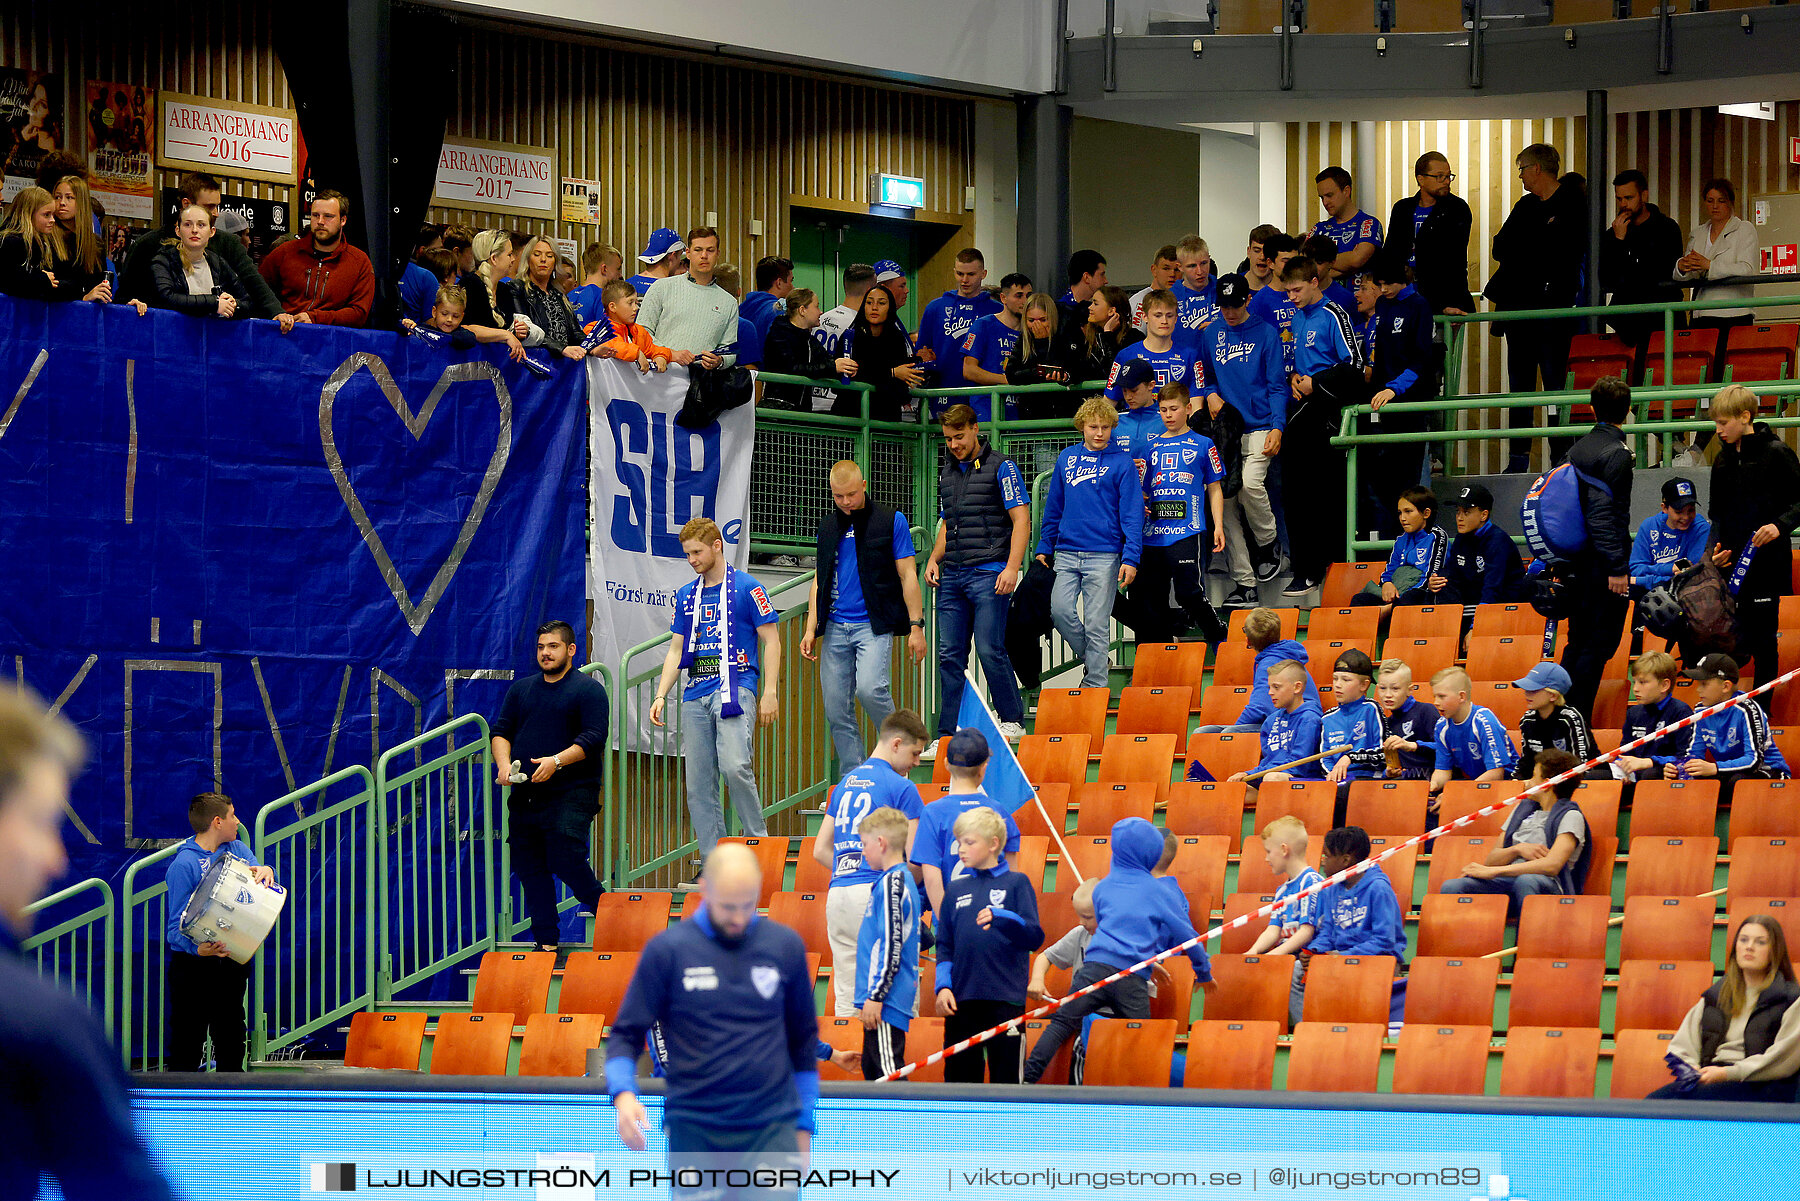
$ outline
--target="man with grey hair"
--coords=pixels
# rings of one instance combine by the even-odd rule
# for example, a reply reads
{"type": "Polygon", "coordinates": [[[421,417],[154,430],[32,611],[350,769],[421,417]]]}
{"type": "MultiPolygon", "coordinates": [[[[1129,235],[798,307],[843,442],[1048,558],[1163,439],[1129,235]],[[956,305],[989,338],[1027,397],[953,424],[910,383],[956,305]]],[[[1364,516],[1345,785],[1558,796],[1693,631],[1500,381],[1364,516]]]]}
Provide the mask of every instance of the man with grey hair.
{"type": "MultiPolygon", "coordinates": [[[[1519,179],[1524,191],[1493,240],[1493,257],[1500,264],[1484,293],[1501,311],[1561,308],[1578,304],[1585,255],[1587,203],[1581,187],[1562,185],[1560,153],[1548,144],[1538,143],[1525,147],[1516,157],[1519,179]]],[[[1500,327],[1507,341],[1508,391],[1515,392],[1562,389],[1566,381],[1570,344],[1576,324],[1568,319],[1504,322],[1500,327]]],[[[1519,473],[1528,470],[1530,442],[1513,439],[1508,445],[1507,473],[1519,473]]],[[[1514,408],[1507,411],[1508,428],[1536,425],[1537,409],[1514,408]]],[[[1552,460],[1571,443],[1573,439],[1552,440],[1552,460]]]]}

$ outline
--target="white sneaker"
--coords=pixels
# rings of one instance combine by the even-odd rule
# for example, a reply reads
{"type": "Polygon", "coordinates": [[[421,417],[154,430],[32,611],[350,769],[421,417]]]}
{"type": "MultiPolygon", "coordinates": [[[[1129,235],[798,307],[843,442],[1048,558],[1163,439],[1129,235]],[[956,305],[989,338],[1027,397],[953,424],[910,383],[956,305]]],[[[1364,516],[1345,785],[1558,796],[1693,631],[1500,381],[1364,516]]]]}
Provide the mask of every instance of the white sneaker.
{"type": "Polygon", "coordinates": [[[999,724],[999,729],[1003,737],[1009,742],[1018,742],[1025,736],[1026,732],[1024,728],[1020,723],[1012,722],[1003,722],[999,724]]]}
{"type": "Polygon", "coordinates": [[[937,757],[939,738],[935,737],[928,741],[920,756],[920,761],[925,763],[934,762],[937,757]]]}

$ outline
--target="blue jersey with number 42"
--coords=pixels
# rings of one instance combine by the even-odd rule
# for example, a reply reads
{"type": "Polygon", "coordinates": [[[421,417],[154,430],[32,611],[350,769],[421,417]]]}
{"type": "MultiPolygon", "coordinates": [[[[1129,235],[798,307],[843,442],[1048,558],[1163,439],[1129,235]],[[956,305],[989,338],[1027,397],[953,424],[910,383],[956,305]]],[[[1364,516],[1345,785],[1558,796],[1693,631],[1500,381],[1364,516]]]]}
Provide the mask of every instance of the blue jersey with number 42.
{"type": "Polygon", "coordinates": [[[848,773],[833,792],[829,807],[829,817],[833,824],[833,865],[831,886],[873,883],[882,873],[864,864],[859,829],[862,819],[875,809],[891,807],[901,810],[910,820],[917,820],[923,814],[923,805],[916,787],[884,760],[871,758],[848,773]]]}

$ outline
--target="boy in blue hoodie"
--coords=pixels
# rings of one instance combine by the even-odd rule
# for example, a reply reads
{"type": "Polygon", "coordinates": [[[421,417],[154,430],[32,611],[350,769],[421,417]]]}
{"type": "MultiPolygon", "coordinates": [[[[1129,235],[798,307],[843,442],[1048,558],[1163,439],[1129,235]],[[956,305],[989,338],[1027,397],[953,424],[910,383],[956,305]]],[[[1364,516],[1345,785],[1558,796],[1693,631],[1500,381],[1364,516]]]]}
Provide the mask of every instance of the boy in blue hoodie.
{"type": "MultiPolygon", "coordinates": [[[[1287,363],[1281,329],[1254,312],[1249,285],[1242,275],[1222,276],[1216,289],[1221,316],[1202,333],[1197,373],[1204,379],[1203,397],[1218,396],[1243,418],[1241,485],[1235,498],[1244,520],[1228,515],[1225,527],[1232,564],[1251,564],[1257,581],[1266,582],[1278,575],[1280,556],[1276,524],[1266,480],[1274,457],[1279,451],[1288,409],[1287,363]]],[[[1239,607],[1255,605],[1256,591],[1239,576],[1239,584],[1226,603],[1239,607]]]]}
{"type": "Polygon", "coordinates": [[[1633,595],[1637,596],[1650,589],[1669,583],[1677,561],[1685,560],[1691,564],[1701,562],[1711,541],[1711,522],[1697,511],[1697,491],[1692,480],[1676,477],[1663,482],[1660,511],[1641,523],[1632,545],[1629,567],[1633,595]]]}
{"type": "MultiPolygon", "coordinates": [[[[1393,884],[1379,865],[1373,865],[1322,891],[1316,911],[1317,930],[1308,947],[1315,956],[1327,954],[1368,956],[1387,955],[1396,958],[1396,976],[1403,974],[1406,947],[1401,910],[1393,884]]],[[[1347,826],[1333,829],[1325,836],[1320,871],[1326,879],[1370,857],[1371,843],[1368,835],[1361,827],[1347,826]]]]}
{"type": "MultiPolygon", "coordinates": [[[[1295,660],[1285,660],[1272,665],[1267,674],[1267,691],[1272,711],[1260,730],[1261,757],[1255,769],[1269,783],[1279,783],[1294,780],[1321,780],[1325,775],[1318,760],[1279,772],[1273,769],[1320,752],[1321,714],[1318,701],[1306,697],[1306,687],[1311,681],[1303,663],[1295,660]]],[[[1259,785],[1247,783],[1246,806],[1254,808],[1259,785]]],[[[1252,772],[1238,772],[1229,777],[1229,782],[1245,781],[1252,772]]]]}
{"type": "MultiPolygon", "coordinates": [[[[1665,779],[1718,779],[1721,804],[1728,804],[1735,782],[1740,779],[1787,779],[1792,775],[1781,752],[1772,739],[1764,710],[1754,702],[1742,702],[1696,722],[1688,760],[1664,766],[1665,779]]],[[[1737,688],[1740,668],[1730,656],[1715,653],[1705,656],[1682,674],[1696,681],[1696,702],[1702,710],[1742,694],[1737,688]]]]}
{"type": "MultiPolygon", "coordinates": [[[[936,1010],[945,1020],[945,1047],[1023,1015],[1030,976],[1030,956],[1044,942],[1035,891],[1025,876],[1008,868],[1000,856],[1005,827],[999,812],[982,806],[964,813],[955,823],[959,855],[967,873],[948,885],[938,923],[935,976],[936,1010]]],[[[1017,1025],[1002,1035],[944,1060],[945,1082],[982,1083],[985,1076],[989,1083],[1018,1084],[1023,1044],[1021,1029],[1017,1025]]]]}
{"type": "MultiPolygon", "coordinates": [[[[926,305],[919,322],[918,345],[922,357],[929,350],[938,388],[966,387],[961,346],[978,319],[998,313],[1003,306],[999,300],[989,295],[983,286],[987,273],[983,252],[974,248],[965,248],[957,253],[953,267],[957,287],[947,291],[926,305]]],[[[940,407],[964,402],[962,397],[933,399],[933,415],[940,407]]]]}
{"type": "Polygon", "coordinates": [[[1440,572],[1427,578],[1427,586],[1435,603],[1460,603],[1465,606],[1465,631],[1473,617],[1473,605],[1519,601],[1526,593],[1525,573],[1519,552],[1508,534],[1490,521],[1493,499],[1490,490],[1479,483],[1463,486],[1455,500],[1457,537],[1451,542],[1447,559],[1440,572]]]}
{"type": "Polygon", "coordinates": [[[1129,454],[1141,477],[1145,474],[1149,444],[1164,431],[1157,402],[1160,386],[1157,372],[1145,361],[1132,361],[1121,369],[1115,363],[1114,380],[1123,403],[1118,415],[1119,422],[1112,435],[1112,447],[1129,454]]]}
{"type": "MultiPolygon", "coordinates": [[[[1071,981],[1071,993],[1133,966],[1155,954],[1196,938],[1196,930],[1169,891],[1151,875],[1165,847],[1162,833],[1147,820],[1135,817],[1116,822],[1111,832],[1112,861],[1109,873],[1093,890],[1097,926],[1082,966],[1071,981]]],[[[1085,1016],[1107,1006],[1124,1018],[1143,1019],[1149,1017],[1148,967],[1057,1008],[1025,1064],[1024,1083],[1037,1083],[1057,1051],[1078,1031],[1085,1016]]],[[[1213,990],[1209,959],[1199,942],[1185,950],[1202,988],[1213,990]]]]}
{"type": "Polygon", "coordinates": [[[1111,404],[1102,398],[1089,398],[1072,419],[1083,440],[1060,454],[1049,485],[1036,561],[1055,572],[1050,611],[1054,625],[1084,664],[1082,687],[1107,687],[1110,658],[1110,618],[1118,589],[1134,581],[1142,550],[1145,504],[1138,470],[1128,455],[1110,444],[1119,417],[1111,404]]]}
{"type": "MultiPolygon", "coordinates": [[[[1235,722],[1228,726],[1201,726],[1195,732],[1214,733],[1258,733],[1272,711],[1267,689],[1268,673],[1274,664],[1287,660],[1294,660],[1304,664],[1308,661],[1308,653],[1303,643],[1282,637],[1280,619],[1274,610],[1265,607],[1253,610],[1245,619],[1244,634],[1247,644],[1254,654],[1253,681],[1248,701],[1235,722]]],[[[1308,677],[1305,688],[1305,698],[1316,708],[1321,708],[1317,685],[1308,677]]]]}
{"type": "Polygon", "coordinates": [[[906,846],[911,827],[908,815],[890,805],[870,811],[858,824],[862,866],[880,873],[871,891],[856,941],[854,1003],[865,1029],[862,1063],[865,1079],[874,1080],[898,1070],[905,1063],[904,1043],[918,989],[921,906],[919,891],[906,864],[906,846]]]}
{"type": "Polygon", "coordinates": [[[1352,598],[1352,604],[1358,606],[1382,604],[1386,613],[1395,605],[1427,605],[1435,600],[1428,586],[1428,579],[1442,574],[1449,546],[1449,536],[1433,522],[1438,501],[1430,490],[1416,485],[1401,491],[1395,507],[1401,532],[1379,581],[1366,586],[1352,598]]]}

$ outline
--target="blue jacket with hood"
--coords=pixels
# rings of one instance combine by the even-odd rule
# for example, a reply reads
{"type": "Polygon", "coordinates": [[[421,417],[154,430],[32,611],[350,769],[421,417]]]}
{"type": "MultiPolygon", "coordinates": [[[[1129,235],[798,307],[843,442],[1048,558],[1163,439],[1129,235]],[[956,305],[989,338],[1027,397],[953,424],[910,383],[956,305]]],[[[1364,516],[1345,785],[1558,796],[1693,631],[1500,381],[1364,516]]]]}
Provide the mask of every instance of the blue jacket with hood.
{"type": "MultiPolygon", "coordinates": [[[[1274,709],[1267,690],[1269,669],[1276,663],[1291,659],[1304,664],[1308,662],[1308,652],[1301,642],[1289,639],[1280,639],[1257,653],[1254,660],[1253,679],[1250,699],[1234,724],[1261,727],[1274,709]]],[[[1309,675],[1305,685],[1304,702],[1310,702],[1315,710],[1322,712],[1322,706],[1316,682],[1309,675]]]]}
{"type": "MultiPolygon", "coordinates": [[[[1111,830],[1112,861],[1109,872],[1097,885],[1092,896],[1098,926],[1087,948],[1085,959],[1124,969],[1196,936],[1184,904],[1178,904],[1167,888],[1161,886],[1152,874],[1165,846],[1162,832],[1145,819],[1134,817],[1119,820],[1111,830]]],[[[1198,942],[1186,951],[1199,982],[1211,981],[1209,958],[1198,942]]],[[[1137,973],[1148,978],[1149,968],[1137,973]]]]}
{"type": "Polygon", "coordinates": [[[1331,885],[1321,892],[1317,909],[1317,932],[1309,947],[1315,954],[1362,955],[1389,955],[1403,961],[1405,957],[1405,939],[1401,913],[1392,883],[1379,865],[1371,866],[1350,882],[1331,885]]]}

